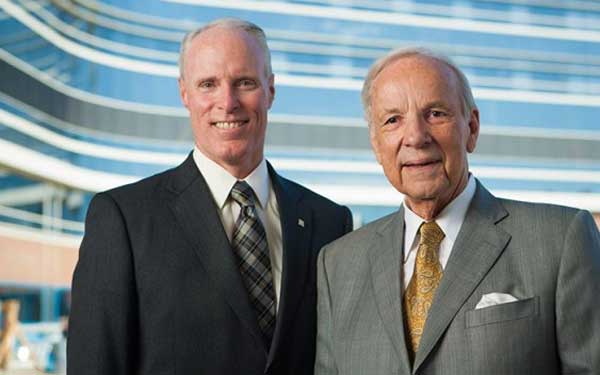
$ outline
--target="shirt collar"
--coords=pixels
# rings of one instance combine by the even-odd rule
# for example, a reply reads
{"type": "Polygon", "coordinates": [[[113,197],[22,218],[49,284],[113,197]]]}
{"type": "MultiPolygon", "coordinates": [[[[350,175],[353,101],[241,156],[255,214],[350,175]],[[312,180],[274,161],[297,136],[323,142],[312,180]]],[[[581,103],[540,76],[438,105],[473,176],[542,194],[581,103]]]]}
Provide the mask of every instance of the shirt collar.
{"type": "MultiPolygon", "coordinates": [[[[474,177],[470,173],[467,185],[463,191],[442,210],[438,216],[434,219],[445,234],[444,240],[448,240],[453,245],[464,220],[468,208],[476,190],[476,185],[474,177]]],[[[404,243],[413,244],[420,226],[424,220],[410,209],[406,204],[404,204],[405,238],[411,240],[404,243]]],[[[404,251],[404,258],[407,259],[410,251],[410,247],[404,251]]]]}
{"type": "Polygon", "coordinates": [[[244,179],[253,189],[261,207],[265,209],[267,205],[269,196],[269,191],[270,181],[266,162],[264,157],[257,167],[244,179]]]}
{"type": "MultiPolygon", "coordinates": [[[[232,188],[238,180],[222,167],[218,164],[206,156],[195,146],[193,152],[193,158],[199,170],[206,181],[210,191],[219,209],[222,209],[226,202],[232,188]]],[[[270,181],[267,166],[264,158],[259,164],[244,180],[251,186],[256,196],[261,207],[264,209],[268,203],[270,181]]]]}

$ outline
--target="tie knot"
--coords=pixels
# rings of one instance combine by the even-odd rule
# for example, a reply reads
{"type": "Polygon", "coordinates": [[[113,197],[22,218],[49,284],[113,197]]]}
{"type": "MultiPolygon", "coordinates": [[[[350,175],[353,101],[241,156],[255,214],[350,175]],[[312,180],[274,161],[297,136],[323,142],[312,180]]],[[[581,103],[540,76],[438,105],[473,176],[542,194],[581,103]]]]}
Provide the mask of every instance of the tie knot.
{"type": "Polygon", "coordinates": [[[243,207],[250,206],[254,206],[254,194],[252,189],[248,183],[244,181],[237,181],[233,187],[230,194],[233,200],[235,201],[243,207]]]}
{"type": "Polygon", "coordinates": [[[438,247],[441,242],[445,236],[444,232],[442,230],[434,220],[430,222],[423,222],[420,227],[420,244],[426,244],[432,246],[438,247]]]}

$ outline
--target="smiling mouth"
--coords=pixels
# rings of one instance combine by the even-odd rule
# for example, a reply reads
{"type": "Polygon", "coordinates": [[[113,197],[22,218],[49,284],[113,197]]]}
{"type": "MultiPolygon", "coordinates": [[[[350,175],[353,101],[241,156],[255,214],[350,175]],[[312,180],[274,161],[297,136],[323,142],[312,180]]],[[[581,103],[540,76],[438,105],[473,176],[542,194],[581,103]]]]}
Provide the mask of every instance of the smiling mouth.
{"type": "Polygon", "coordinates": [[[240,121],[222,121],[212,122],[212,125],[218,128],[219,129],[233,129],[238,128],[248,123],[248,120],[244,120],[240,121]]]}

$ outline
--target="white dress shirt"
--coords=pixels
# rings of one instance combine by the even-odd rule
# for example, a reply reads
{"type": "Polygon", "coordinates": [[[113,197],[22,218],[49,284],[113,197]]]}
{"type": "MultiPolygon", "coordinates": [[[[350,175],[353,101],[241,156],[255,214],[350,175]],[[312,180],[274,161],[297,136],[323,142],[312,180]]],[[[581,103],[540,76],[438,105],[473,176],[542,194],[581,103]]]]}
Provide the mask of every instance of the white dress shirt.
{"type": "MultiPolygon", "coordinates": [[[[257,167],[244,179],[252,188],[256,197],[255,207],[259,218],[265,229],[270,256],[273,281],[276,299],[276,308],[278,308],[280,295],[282,271],[282,235],[279,208],[269,175],[265,159],[263,159],[257,167]]],[[[238,180],[222,167],[204,155],[196,146],[193,153],[195,163],[206,181],[213,198],[219,210],[219,215],[226,234],[230,242],[235,228],[235,223],[241,211],[241,206],[230,197],[230,191],[238,180]]]]}
{"type": "MultiPolygon", "coordinates": [[[[473,176],[470,174],[467,186],[454,200],[450,202],[434,220],[446,235],[440,244],[439,254],[439,258],[442,268],[445,268],[458,234],[463,223],[468,208],[476,190],[476,184],[473,176]]],[[[404,216],[405,226],[404,230],[403,275],[403,290],[407,290],[406,289],[414,271],[414,265],[420,237],[418,230],[421,224],[425,220],[411,210],[404,203],[404,216]]]]}

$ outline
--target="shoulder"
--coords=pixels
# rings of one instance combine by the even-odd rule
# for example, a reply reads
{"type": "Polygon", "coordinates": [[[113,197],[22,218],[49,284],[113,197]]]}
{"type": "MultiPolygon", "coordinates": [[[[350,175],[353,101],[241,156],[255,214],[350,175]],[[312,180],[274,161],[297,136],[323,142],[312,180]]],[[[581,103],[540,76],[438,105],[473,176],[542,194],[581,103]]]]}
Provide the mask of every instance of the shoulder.
{"type": "Polygon", "coordinates": [[[169,176],[173,173],[174,169],[169,169],[139,180],[130,184],[125,185],[106,191],[110,195],[116,196],[127,195],[135,195],[159,191],[165,186],[169,179],[169,176]]]}
{"type": "Polygon", "coordinates": [[[172,168],[129,184],[123,185],[97,194],[98,198],[103,196],[107,198],[110,198],[117,202],[128,202],[152,200],[159,198],[166,193],[170,178],[173,175],[176,168],[172,168]]]}
{"type": "Polygon", "coordinates": [[[383,237],[395,235],[393,226],[398,222],[395,219],[399,213],[394,213],[370,223],[354,231],[349,233],[324,247],[321,251],[318,258],[317,267],[321,276],[320,279],[322,283],[326,279],[333,285],[341,286],[347,283],[362,282],[359,280],[364,280],[369,271],[371,262],[383,248],[381,244],[385,242],[383,237]]]}
{"type": "Polygon", "coordinates": [[[522,201],[502,198],[498,198],[502,204],[507,210],[512,211],[516,211],[522,213],[546,213],[546,212],[550,215],[572,215],[581,210],[571,207],[561,205],[546,203],[539,203],[522,201]]]}
{"type": "Polygon", "coordinates": [[[528,249],[526,254],[534,254],[536,259],[544,258],[547,264],[553,263],[558,264],[563,261],[565,256],[582,259],[597,258],[596,262],[600,262],[600,236],[597,225],[589,212],[581,209],[552,204],[524,202],[502,199],[501,203],[509,214],[498,225],[513,237],[511,241],[515,248],[528,249]]]}
{"type": "Polygon", "coordinates": [[[92,198],[89,205],[87,216],[91,215],[104,217],[112,215],[126,215],[129,213],[134,215],[141,210],[148,212],[153,207],[160,205],[169,200],[172,194],[168,188],[171,177],[174,173],[175,168],[173,168],[142,179],[138,181],[95,194],[92,198]]]}
{"type": "Polygon", "coordinates": [[[278,183],[282,189],[291,194],[300,197],[303,203],[307,204],[321,214],[350,215],[349,209],[345,206],[339,204],[321,195],[298,183],[283,177],[277,174],[275,174],[276,183],[278,183]]]}
{"type": "Polygon", "coordinates": [[[373,241],[379,236],[384,236],[389,231],[394,231],[392,227],[398,212],[394,212],[357,229],[343,236],[324,247],[322,251],[322,256],[328,262],[343,262],[345,258],[351,257],[354,258],[366,256],[373,241]]]}
{"type": "Polygon", "coordinates": [[[148,220],[156,209],[163,201],[165,180],[166,182],[171,171],[166,171],[137,181],[95,194],[92,198],[87,209],[84,239],[88,238],[102,238],[107,232],[114,236],[117,232],[123,234],[130,223],[148,220]]]}
{"type": "Polygon", "coordinates": [[[563,228],[578,217],[589,217],[591,220],[591,214],[587,211],[572,207],[553,204],[526,202],[500,198],[499,201],[509,214],[508,221],[520,224],[524,224],[528,223],[527,228],[535,224],[540,229],[543,227],[557,229],[557,226],[563,228]]]}

